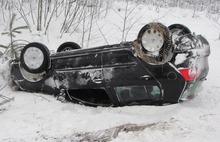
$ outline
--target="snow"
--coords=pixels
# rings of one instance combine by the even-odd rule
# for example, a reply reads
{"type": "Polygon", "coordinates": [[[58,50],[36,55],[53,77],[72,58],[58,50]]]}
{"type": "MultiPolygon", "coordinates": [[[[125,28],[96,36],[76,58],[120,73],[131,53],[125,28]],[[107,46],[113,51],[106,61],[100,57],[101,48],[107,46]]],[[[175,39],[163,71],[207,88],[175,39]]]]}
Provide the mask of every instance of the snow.
{"type": "MultiPolygon", "coordinates": [[[[211,48],[211,54],[209,58],[209,64],[210,68],[207,80],[202,84],[202,89],[195,98],[178,104],[162,106],[130,106],[114,108],[110,107],[90,107],[68,102],[63,103],[59,101],[53,96],[45,94],[20,91],[15,91],[7,84],[9,77],[9,71],[8,62],[1,62],[0,67],[0,89],[0,94],[15,99],[0,106],[0,141],[8,142],[14,141],[18,142],[23,141],[27,142],[34,141],[40,141],[38,142],[48,141],[52,142],[77,140],[77,134],[83,134],[90,132],[95,135],[111,128],[126,124],[150,125],[141,131],[123,131],[110,141],[117,142],[141,142],[146,141],[161,142],[159,141],[168,142],[173,141],[186,142],[207,142],[205,141],[218,142],[220,139],[220,84],[220,55],[220,39],[218,41],[220,25],[211,19],[207,18],[205,12],[198,12],[196,18],[193,18],[191,10],[176,8],[160,8],[158,12],[154,6],[140,5],[134,10],[133,14],[141,17],[130,32],[127,41],[135,39],[140,28],[145,24],[154,21],[159,21],[163,23],[167,26],[174,23],[180,23],[188,26],[191,31],[204,36],[209,41],[211,48]]],[[[57,24],[57,19],[51,26],[47,36],[34,30],[30,35],[29,31],[25,31],[16,37],[24,40],[41,42],[48,46],[50,50],[55,50],[59,45],[65,41],[69,41],[73,40],[79,42],[81,37],[77,38],[78,33],[72,35],[64,34],[62,38],[59,38],[57,24]]],[[[121,40],[121,34],[119,29],[114,25],[121,25],[122,20],[115,11],[110,10],[106,18],[99,21],[98,25],[103,28],[103,33],[105,33],[109,43],[119,43],[121,40]]],[[[98,32],[97,35],[89,44],[93,47],[106,44],[106,42],[98,32]]],[[[116,2],[113,8],[117,9],[121,8],[121,14],[124,10],[124,3],[116,2]]],[[[1,35],[0,40],[0,44],[7,44],[9,41],[7,37],[1,35]]],[[[0,31],[3,32],[5,28],[5,24],[0,19],[0,31]]],[[[17,21],[21,26],[23,21],[17,21]]],[[[3,100],[0,96],[0,102],[3,100]]]]}

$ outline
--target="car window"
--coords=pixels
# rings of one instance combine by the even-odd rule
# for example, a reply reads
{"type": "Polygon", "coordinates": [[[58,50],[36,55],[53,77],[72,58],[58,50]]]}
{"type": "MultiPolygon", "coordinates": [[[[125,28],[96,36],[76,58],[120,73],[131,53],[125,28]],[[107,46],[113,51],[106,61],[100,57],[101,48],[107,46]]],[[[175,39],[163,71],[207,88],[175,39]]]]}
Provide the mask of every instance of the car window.
{"type": "Polygon", "coordinates": [[[116,94],[121,102],[123,103],[138,102],[149,100],[151,100],[155,101],[159,100],[160,94],[160,88],[157,86],[146,86],[142,85],[144,86],[131,86],[119,87],[115,87],[116,94]]]}
{"type": "Polygon", "coordinates": [[[103,65],[118,65],[127,64],[134,63],[135,61],[133,54],[130,51],[123,50],[119,51],[107,52],[103,53],[103,65]]]}
{"type": "Polygon", "coordinates": [[[93,53],[95,54],[90,54],[78,56],[68,57],[64,58],[54,59],[53,64],[55,69],[63,69],[80,68],[85,68],[100,67],[101,65],[101,54],[99,53],[93,53]]]}
{"type": "Polygon", "coordinates": [[[81,103],[93,106],[108,106],[112,105],[112,103],[105,89],[76,89],[72,90],[68,90],[68,92],[67,92],[69,96],[67,97],[69,97],[73,100],[77,102],[81,102],[81,103]]]}
{"type": "Polygon", "coordinates": [[[91,54],[79,57],[76,58],[76,62],[75,63],[77,67],[94,67],[101,66],[101,54],[99,53],[95,54],[91,54]]]}

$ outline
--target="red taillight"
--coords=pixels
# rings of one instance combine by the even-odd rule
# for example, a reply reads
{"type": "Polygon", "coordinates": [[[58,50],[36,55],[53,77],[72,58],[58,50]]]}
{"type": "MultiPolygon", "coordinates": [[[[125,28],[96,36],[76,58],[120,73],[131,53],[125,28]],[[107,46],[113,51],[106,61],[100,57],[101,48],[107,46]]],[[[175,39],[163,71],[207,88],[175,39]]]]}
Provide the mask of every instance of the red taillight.
{"type": "Polygon", "coordinates": [[[186,81],[191,81],[196,79],[197,77],[197,69],[195,68],[180,68],[179,70],[182,75],[186,81]]]}

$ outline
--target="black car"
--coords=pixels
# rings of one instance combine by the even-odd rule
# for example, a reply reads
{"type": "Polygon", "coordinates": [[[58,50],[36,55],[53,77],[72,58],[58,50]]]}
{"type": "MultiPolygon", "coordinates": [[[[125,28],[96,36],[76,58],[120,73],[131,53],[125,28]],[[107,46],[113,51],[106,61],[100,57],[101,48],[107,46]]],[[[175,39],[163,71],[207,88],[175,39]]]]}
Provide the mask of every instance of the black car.
{"type": "Polygon", "coordinates": [[[88,105],[116,106],[133,105],[144,105],[151,104],[162,105],[165,103],[176,103],[191,98],[195,95],[208,73],[208,57],[210,53],[210,49],[209,44],[205,38],[200,35],[193,34],[186,26],[179,24],[174,24],[168,27],[160,23],[153,22],[146,25],[140,30],[136,40],[113,45],[108,45],[85,49],[81,49],[79,45],[73,42],[68,42],[61,44],[56,53],[51,54],[47,47],[40,43],[29,43],[22,49],[19,60],[13,61],[11,65],[11,75],[12,79],[19,87],[22,90],[47,93],[65,97],[67,100],[88,105]]]}

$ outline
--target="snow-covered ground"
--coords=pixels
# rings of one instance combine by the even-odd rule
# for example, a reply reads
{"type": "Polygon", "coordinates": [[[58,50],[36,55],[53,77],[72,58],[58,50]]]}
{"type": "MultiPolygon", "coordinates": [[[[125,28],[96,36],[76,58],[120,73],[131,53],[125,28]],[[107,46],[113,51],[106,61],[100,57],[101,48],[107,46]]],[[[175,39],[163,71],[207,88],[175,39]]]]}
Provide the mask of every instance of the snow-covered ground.
{"type": "MultiPolygon", "coordinates": [[[[85,141],[93,141],[104,135],[109,134],[112,139],[111,141],[118,142],[124,141],[125,142],[142,142],[146,141],[159,142],[181,141],[194,142],[218,142],[220,139],[220,63],[220,42],[219,38],[220,30],[220,24],[206,17],[206,12],[198,12],[196,18],[192,18],[192,11],[175,8],[160,8],[158,12],[154,6],[139,5],[132,13],[139,18],[133,20],[138,20],[134,25],[128,36],[127,40],[134,40],[139,30],[143,25],[153,21],[158,21],[168,26],[174,23],[180,23],[188,26],[191,30],[197,34],[201,34],[209,41],[211,48],[211,54],[209,58],[210,71],[206,81],[204,83],[202,89],[194,99],[178,104],[163,106],[130,106],[114,108],[99,107],[95,108],[66,102],[62,103],[53,96],[39,93],[18,92],[13,90],[9,85],[5,86],[7,82],[9,69],[6,62],[1,61],[0,68],[0,89],[0,94],[14,99],[13,100],[0,106],[0,141],[9,142],[14,142],[47,141],[51,142],[64,141],[79,141],[86,137],[85,141]],[[132,124],[139,126],[145,126],[144,129],[131,131],[123,129],[114,135],[110,132],[122,125],[126,125],[132,124]]],[[[60,20],[55,20],[51,25],[48,36],[34,30],[31,34],[27,30],[15,38],[24,39],[24,40],[41,42],[47,45],[51,50],[55,50],[64,41],[73,41],[80,42],[80,32],[72,35],[64,34],[62,38],[57,34],[58,29],[56,27],[60,20]]],[[[116,3],[112,6],[114,10],[110,10],[106,18],[102,19],[98,23],[109,43],[117,43],[121,41],[121,34],[118,28],[122,24],[122,20],[119,14],[123,15],[124,5],[121,3],[116,3]],[[115,13],[117,9],[119,13],[115,13]]],[[[105,44],[106,42],[98,31],[93,35],[94,39],[88,44],[92,47],[105,44]]],[[[8,44],[9,40],[8,37],[0,35],[0,44],[8,44]]],[[[4,32],[5,24],[0,19],[0,32],[4,32]]],[[[18,25],[23,24],[23,20],[18,21],[18,25]]],[[[0,103],[5,99],[0,97],[0,103]]]]}

